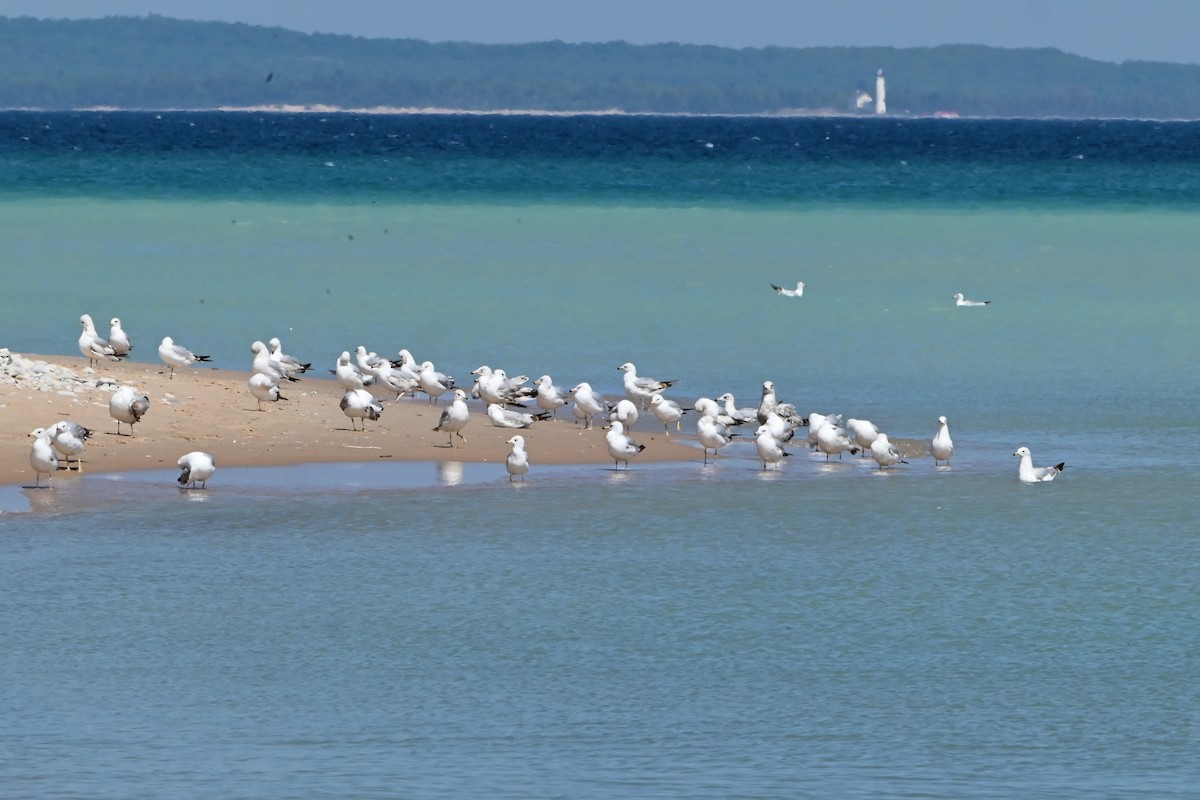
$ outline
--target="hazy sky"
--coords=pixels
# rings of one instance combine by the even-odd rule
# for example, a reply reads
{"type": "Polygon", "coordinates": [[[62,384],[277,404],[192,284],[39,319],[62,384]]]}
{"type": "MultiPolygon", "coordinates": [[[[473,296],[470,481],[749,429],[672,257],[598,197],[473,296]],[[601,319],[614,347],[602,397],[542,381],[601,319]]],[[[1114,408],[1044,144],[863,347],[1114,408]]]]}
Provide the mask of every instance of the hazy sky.
{"type": "Polygon", "coordinates": [[[678,42],[739,47],[869,45],[904,47],[966,42],[1006,47],[1051,47],[1105,61],[1142,60],[1200,63],[1200,2],[1191,0],[421,0],[0,0],[0,15],[66,18],[157,14],[186,19],[217,20],[359,36],[490,43],[627,41],[633,43],[678,42]]]}

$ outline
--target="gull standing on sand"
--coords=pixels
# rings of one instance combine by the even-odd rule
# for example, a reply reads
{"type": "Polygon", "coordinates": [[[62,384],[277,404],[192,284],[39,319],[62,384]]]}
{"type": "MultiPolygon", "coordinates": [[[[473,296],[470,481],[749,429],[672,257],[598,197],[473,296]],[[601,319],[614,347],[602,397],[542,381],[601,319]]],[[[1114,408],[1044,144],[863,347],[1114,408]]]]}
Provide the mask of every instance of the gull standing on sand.
{"type": "Polygon", "coordinates": [[[254,372],[248,381],[248,387],[251,393],[256,399],[258,403],[258,410],[263,412],[262,403],[267,402],[272,403],[288,399],[281,395],[277,380],[273,377],[262,373],[254,372]]]}
{"type": "Polygon", "coordinates": [[[636,404],[630,400],[624,398],[618,401],[609,415],[609,421],[620,421],[625,431],[631,431],[639,416],[638,408],[636,404]]]}
{"type": "Polygon", "coordinates": [[[206,452],[194,451],[186,454],[179,458],[177,464],[181,469],[181,474],[177,480],[182,488],[197,489],[196,483],[201,483],[200,488],[206,488],[206,480],[214,474],[216,466],[212,455],[206,452]]]}
{"type": "Polygon", "coordinates": [[[363,377],[351,363],[351,358],[348,351],[343,351],[337,360],[334,372],[336,378],[345,390],[350,391],[364,388],[364,382],[363,377]]]}
{"type": "Polygon", "coordinates": [[[383,405],[365,389],[355,389],[345,392],[339,404],[342,411],[352,422],[352,430],[359,430],[356,425],[355,420],[362,420],[362,426],[361,430],[365,432],[365,422],[369,419],[374,421],[379,419],[383,411],[383,405]]]}
{"type": "Polygon", "coordinates": [[[568,400],[564,391],[561,387],[554,385],[549,375],[541,375],[536,382],[537,388],[536,403],[540,409],[551,412],[552,416],[556,415],[557,409],[568,405],[568,400]]]}
{"type": "Polygon", "coordinates": [[[698,412],[701,416],[709,417],[728,427],[733,427],[744,423],[724,413],[718,404],[713,399],[705,397],[700,397],[693,403],[693,409],[698,412]]]}
{"type": "Polygon", "coordinates": [[[573,410],[577,418],[585,420],[585,429],[591,427],[592,418],[599,414],[606,414],[610,412],[612,407],[604,397],[593,390],[589,383],[581,382],[571,389],[571,394],[574,403],[573,410]]]}
{"type": "Polygon", "coordinates": [[[774,434],[770,425],[764,423],[756,431],[756,438],[755,443],[758,454],[763,463],[763,469],[767,470],[769,464],[779,465],[783,458],[789,455],[783,448],[782,443],[774,434]]]}
{"type": "Polygon", "coordinates": [[[466,392],[457,388],[453,390],[451,403],[442,413],[438,425],[432,430],[448,433],[448,446],[453,447],[454,443],[453,437],[457,435],[465,445],[467,441],[460,431],[468,424],[470,417],[466,392]]]}
{"type": "Polygon", "coordinates": [[[312,369],[312,364],[303,362],[293,356],[287,354],[282,351],[281,340],[277,337],[272,337],[268,343],[270,357],[280,370],[289,376],[306,372],[312,369]]]}
{"type": "Polygon", "coordinates": [[[653,414],[664,426],[665,435],[669,437],[669,428],[673,423],[678,431],[681,427],[681,420],[685,410],[675,402],[665,398],[660,394],[656,393],[651,396],[650,409],[653,414]]]}
{"type": "Polygon", "coordinates": [[[402,396],[419,390],[420,385],[416,375],[407,375],[397,371],[388,359],[379,359],[378,363],[373,366],[371,372],[371,381],[364,386],[375,396],[380,399],[391,399],[394,403],[402,396]]]}
{"type": "Polygon", "coordinates": [[[263,374],[274,378],[277,382],[285,380],[297,383],[299,379],[290,374],[273,358],[269,349],[261,340],[254,340],[250,346],[250,350],[254,356],[251,367],[253,372],[263,374]]]}
{"type": "Polygon", "coordinates": [[[117,435],[120,435],[120,426],[122,422],[130,425],[130,436],[133,436],[133,427],[147,412],[150,406],[149,396],[138,392],[130,386],[124,385],[112,394],[109,401],[109,409],[110,415],[117,423],[117,435]]]}
{"type": "Polygon", "coordinates": [[[36,474],[35,488],[40,488],[40,476],[44,473],[48,475],[48,485],[58,467],[58,460],[51,443],[50,435],[44,428],[37,428],[28,435],[35,438],[29,454],[29,461],[36,474]]]}
{"type": "Polygon", "coordinates": [[[644,450],[646,445],[637,443],[624,431],[624,427],[620,421],[611,421],[607,427],[606,440],[607,449],[614,460],[614,471],[618,469],[621,461],[625,462],[627,471],[629,467],[629,460],[644,450]]]}
{"type": "Polygon", "coordinates": [[[453,388],[455,384],[453,378],[435,369],[433,363],[427,360],[422,362],[418,377],[421,389],[428,395],[430,404],[435,405],[439,397],[453,388]]]}
{"type": "Polygon", "coordinates": [[[870,453],[881,469],[893,466],[898,463],[908,463],[903,461],[896,445],[890,442],[886,434],[880,432],[870,444],[870,453]]]}
{"type": "Polygon", "coordinates": [[[89,366],[95,366],[100,360],[119,361],[123,358],[118,355],[111,346],[98,335],[91,316],[83,313],[80,317],[82,331],[78,341],[79,350],[84,357],[89,359],[89,366]]]}
{"type": "Polygon", "coordinates": [[[941,461],[945,461],[948,465],[954,449],[954,445],[949,433],[946,416],[938,416],[938,428],[931,440],[930,448],[931,454],[935,460],[935,467],[941,461]]]}
{"type": "Polygon", "coordinates": [[[509,476],[510,483],[519,475],[524,482],[524,475],[529,471],[529,462],[525,447],[525,441],[523,436],[516,434],[506,441],[511,446],[511,450],[506,459],[506,470],[509,476]]]}
{"type": "Polygon", "coordinates": [[[63,420],[58,422],[47,431],[50,437],[51,444],[55,451],[63,456],[66,463],[66,470],[70,470],[71,456],[75,457],[77,470],[82,472],[82,461],[81,457],[86,445],[86,441],[92,434],[92,430],[72,421],[63,420]]]}
{"type": "Polygon", "coordinates": [[[1050,482],[1054,480],[1060,472],[1065,469],[1065,461],[1051,467],[1033,467],[1031,452],[1028,447],[1021,446],[1012,454],[1020,458],[1018,473],[1019,480],[1024,483],[1050,482]]]}
{"type": "Polygon", "coordinates": [[[158,354],[160,358],[169,368],[170,378],[174,376],[176,367],[183,368],[195,362],[210,362],[210,357],[206,355],[196,355],[183,346],[175,344],[172,337],[168,336],[163,338],[158,348],[158,354]]]}
{"type": "Polygon", "coordinates": [[[536,421],[549,419],[551,412],[540,412],[536,414],[507,409],[502,405],[494,403],[487,404],[486,412],[493,426],[502,428],[517,429],[529,428],[536,421]]]}
{"type": "Polygon", "coordinates": [[[982,307],[988,305],[992,301],[976,301],[966,299],[963,293],[957,293],[952,296],[957,307],[982,307]]]}
{"type": "Polygon", "coordinates": [[[638,404],[639,408],[647,408],[651,397],[654,393],[658,393],[676,384],[677,380],[660,381],[655,379],[639,377],[636,372],[636,367],[631,361],[618,366],[618,370],[624,373],[623,382],[626,394],[628,398],[638,404]]]}
{"type": "Polygon", "coordinates": [[[121,356],[126,356],[132,351],[132,345],[130,339],[123,329],[119,318],[113,317],[110,321],[110,328],[108,344],[116,355],[121,356]]]}
{"type": "Polygon", "coordinates": [[[803,291],[806,285],[804,282],[797,282],[795,289],[788,289],[778,285],[770,284],[772,289],[779,295],[798,298],[803,296],[803,291]]]}

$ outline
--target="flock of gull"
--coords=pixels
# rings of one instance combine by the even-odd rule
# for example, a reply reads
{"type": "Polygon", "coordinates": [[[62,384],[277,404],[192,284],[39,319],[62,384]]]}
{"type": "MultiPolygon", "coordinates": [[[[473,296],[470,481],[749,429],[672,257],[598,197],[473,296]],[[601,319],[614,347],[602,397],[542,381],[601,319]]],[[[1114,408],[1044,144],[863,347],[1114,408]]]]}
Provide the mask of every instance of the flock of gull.
{"type": "MultiPolygon", "coordinates": [[[[586,428],[603,421],[607,448],[617,470],[646,449],[630,433],[641,415],[648,413],[663,425],[665,435],[680,430],[685,413],[696,412],[696,440],[702,446],[704,463],[737,438],[743,425],[752,430],[755,448],[764,470],[778,469],[792,444],[803,445],[830,458],[847,452],[873,458],[881,471],[905,463],[897,446],[873,422],[830,414],[799,415],[793,404],[778,401],[773,381],[764,381],[758,405],[738,408],[732,394],[698,398],[689,409],[662,394],[678,381],[641,377],[632,361],[622,364],[624,396],[613,402],[583,381],[566,391],[545,374],[532,383],[526,374],[510,378],[504,370],[484,365],[472,371],[474,380],[469,393],[429,361],[417,362],[409,351],[401,348],[395,361],[383,358],[359,345],[353,354],[344,350],[330,371],[344,390],[339,405],[355,431],[380,418],[386,402],[424,394],[432,405],[449,393],[450,399],[433,431],[446,434],[449,448],[467,441],[462,432],[471,420],[468,396],[483,402],[491,426],[523,430],[565,408],[586,428]]],[[[313,366],[283,352],[279,338],[251,343],[252,373],[246,385],[259,406],[287,400],[280,389],[313,366]]],[[[47,428],[36,428],[29,461],[37,474],[36,488],[41,488],[41,476],[55,473],[61,456],[68,471],[74,458],[78,470],[90,430],[73,421],[62,420],[47,428]]],[[[119,318],[111,318],[108,339],[101,338],[89,314],[80,316],[79,350],[93,365],[102,360],[120,361],[133,350],[119,318]]],[[[122,422],[132,428],[150,410],[149,396],[123,385],[110,396],[109,409],[120,436],[122,422]]],[[[212,454],[195,450],[178,459],[180,486],[201,489],[216,470],[212,454]]],[[[173,378],[176,370],[210,360],[164,337],[157,352],[173,378]]],[[[1026,484],[1052,481],[1066,466],[1034,467],[1029,449],[1021,446],[1013,455],[1020,458],[1017,477],[1026,484]]],[[[936,465],[949,464],[954,448],[946,417],[941,415],[928,447],[936,465]]],[[[530,466],[523,435],[512,435],[506,465],[510,480],[523,479],[530,466]]],[[[801,281],[794,290],[771,286],[780,295],[800,297],[805,286],[801,281]]],[[[984,306],[989,301],[972,301],[957,293],[954,297],[957,306],[984,306]]]]}

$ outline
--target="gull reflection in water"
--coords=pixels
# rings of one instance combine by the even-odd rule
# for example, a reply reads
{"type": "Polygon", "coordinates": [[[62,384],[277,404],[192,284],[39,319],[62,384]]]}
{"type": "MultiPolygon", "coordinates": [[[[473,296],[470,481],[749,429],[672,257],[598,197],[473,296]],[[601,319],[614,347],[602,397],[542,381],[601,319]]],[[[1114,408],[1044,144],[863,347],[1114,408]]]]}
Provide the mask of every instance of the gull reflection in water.
{"type": "Polygon", "coordinates": [[[464,466],[462,462],[447,461],[447,462],[437,462],[437,472],[438,478],[443,485],[448,486],[455,486],[462,483],[464,466]]]}

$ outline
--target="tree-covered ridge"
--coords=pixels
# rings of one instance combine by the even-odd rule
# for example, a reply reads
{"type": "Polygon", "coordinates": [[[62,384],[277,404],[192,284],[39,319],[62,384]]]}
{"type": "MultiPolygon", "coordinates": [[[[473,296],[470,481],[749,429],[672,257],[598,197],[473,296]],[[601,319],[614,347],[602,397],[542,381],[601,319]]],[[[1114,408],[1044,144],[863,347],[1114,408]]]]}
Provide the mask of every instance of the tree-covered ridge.
{"type": "Polygon", "coordinates": [[[67,21],[0,17],[0,107],[61,109],[105,106],[146,109],[273,105],[328,105],[342,107],[428,107],[470,110],[525,109],[572,111],[619,109],[632,113],[714,113],[737,114],[848,110],[856,89],[873,93],[875,69],[886,70],[890,113],[928,114],[943,111],[982,116],[1020,116],[1190,118],[1200,116],[1200,66],[1145,62],[1103,63],[1050,49],[1004,49],[960,44],[927,48],[728,48],[679,44],[631,45],[625,43],[489,45],[313,34],[242,24],[195,22],[152,16],[67,21]]]}

